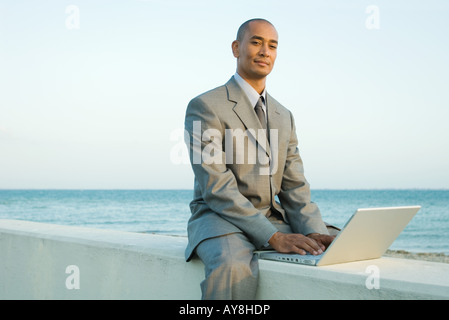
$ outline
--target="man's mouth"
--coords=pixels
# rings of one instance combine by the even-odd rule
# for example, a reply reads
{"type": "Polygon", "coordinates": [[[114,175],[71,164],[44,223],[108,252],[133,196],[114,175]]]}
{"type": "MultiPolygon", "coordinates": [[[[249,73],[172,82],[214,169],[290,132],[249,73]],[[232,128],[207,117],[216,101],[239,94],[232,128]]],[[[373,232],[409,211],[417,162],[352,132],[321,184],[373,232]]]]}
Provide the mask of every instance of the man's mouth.
{"type": "Polygon", "coordinates": [[[262,60],[255,60],[255,63],[261,66],[267,66],[270,64],[266,61],[262,60]]]}

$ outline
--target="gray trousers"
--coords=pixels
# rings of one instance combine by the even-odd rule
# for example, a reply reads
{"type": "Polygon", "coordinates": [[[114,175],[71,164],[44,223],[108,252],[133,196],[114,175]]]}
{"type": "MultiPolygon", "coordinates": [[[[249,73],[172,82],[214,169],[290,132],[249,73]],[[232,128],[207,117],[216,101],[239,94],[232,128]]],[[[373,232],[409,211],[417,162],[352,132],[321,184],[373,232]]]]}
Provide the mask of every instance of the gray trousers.
{"type": "MultiPolygon", "coordinates": [[[[201,282],[202,299],[206,300],[210,299],[219,300],[250,300],[254,299],[257,291],[259,270],[258,259],[254,252],[256,249],[244,233],[233,233],[213,238],[206,239],[197,246],[196,251],[197,255],[203,262],[205,266],[205,280],[201,282]]],[[[289,225],[275,217],[268,218],[273,225],[277,227],[279,231],[286,233],[291,233],[292,231],[289,225]]]]}

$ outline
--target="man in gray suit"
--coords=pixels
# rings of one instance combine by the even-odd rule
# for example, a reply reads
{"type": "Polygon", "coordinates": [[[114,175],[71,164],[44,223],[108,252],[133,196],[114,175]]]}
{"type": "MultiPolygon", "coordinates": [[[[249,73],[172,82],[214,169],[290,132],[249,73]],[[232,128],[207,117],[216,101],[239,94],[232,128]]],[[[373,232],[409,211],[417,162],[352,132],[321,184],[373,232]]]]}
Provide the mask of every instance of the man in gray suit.
{"type": "Polygon", "coordinates": [[[237,61],[237,72],[226,84],[205,93],[191,100],[187,108],[185,120],[186,140],[195,177],[194,186],[194,198],[190,205],[192,215],[188,223],[188,246],[186,251],[187,262],[196,253],[205,264],[205,280],[201,283],[202,299],[255,299],[258,280],[258,261],[253,251],[269,247],[283,253],[321,254],[335,237],[330,235],[317,206],[310,200],[310,189],[304,175],[303,164],[298,152],[294,118],[290,112],[266,92],[265,84],[266,78],[272,69],[277,56],[278,34],[273,25],[264,19],[253,19],[244,23],[239,29],[236,40],[232,42],[232,52],[237,61]]]}

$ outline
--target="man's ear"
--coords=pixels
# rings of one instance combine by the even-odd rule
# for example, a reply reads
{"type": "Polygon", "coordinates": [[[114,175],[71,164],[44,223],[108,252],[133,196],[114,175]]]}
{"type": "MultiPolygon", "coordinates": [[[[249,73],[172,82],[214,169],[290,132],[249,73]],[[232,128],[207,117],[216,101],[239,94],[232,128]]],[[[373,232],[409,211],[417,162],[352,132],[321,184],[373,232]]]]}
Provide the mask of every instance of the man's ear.
{"type": "Polygon", "coordinates": [[[235,58],[238,58],[239,56],[239,42],[238,40],[234,40],[232,43],[232,51],[235,58]]]}

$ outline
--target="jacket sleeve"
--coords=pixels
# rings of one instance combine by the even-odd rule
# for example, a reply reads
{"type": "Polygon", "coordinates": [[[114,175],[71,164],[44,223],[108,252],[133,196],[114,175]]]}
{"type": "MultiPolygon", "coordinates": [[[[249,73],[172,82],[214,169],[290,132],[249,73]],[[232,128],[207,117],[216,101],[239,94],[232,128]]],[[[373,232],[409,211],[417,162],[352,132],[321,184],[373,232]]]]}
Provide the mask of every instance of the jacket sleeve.
{"type": "Polygon", "coordinates": [[[226,156],[223,150],[225,131],[219,118],[211,107],[200,98],[195,98],[188,105],[185,119],[186,143],[189,150],[190,160],[195,177],[196,184],[200,186],[202,197],[212,211],[234,225],[245,233],[257,248],[263,247],[277,230],[269,221],[239,190],[235,175],[226,165],[226,156]]]}
{"type": "Polygon", "coordinates": [[[311,196],[310,187],[305,177],[302,159],[299,154],[295,123],[292,115],[290,112],[291,124],[291,135],[288,146],[286,162],[284,170],[280,193],[278,195],[280,202],[285,211],[293,232],[306,235],[312,233],[329,234],[326,226],[322,219],[320,211],[317,205],[311,201],[311,196]]]}

